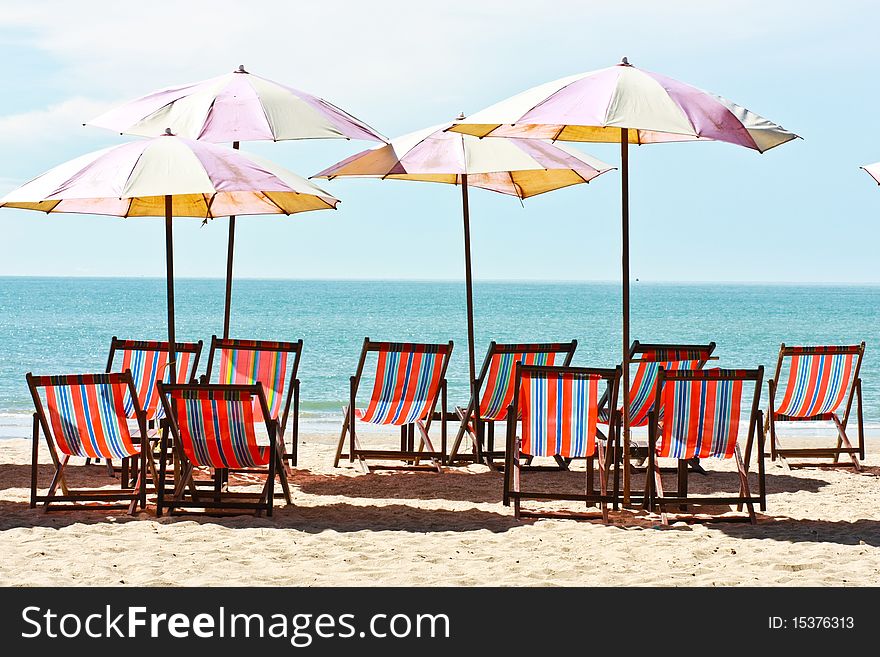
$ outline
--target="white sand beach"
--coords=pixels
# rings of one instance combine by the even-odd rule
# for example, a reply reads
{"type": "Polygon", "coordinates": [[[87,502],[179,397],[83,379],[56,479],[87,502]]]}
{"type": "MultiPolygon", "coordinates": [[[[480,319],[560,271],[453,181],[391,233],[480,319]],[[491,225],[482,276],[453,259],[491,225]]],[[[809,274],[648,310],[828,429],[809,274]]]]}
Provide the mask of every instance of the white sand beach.
{"type": "MultiPolygon", "coordinates": [[[[867,586],[880,584],[880,441],[871,440],[863,473],[841,468],[786,469],[767,462],[768,507],[754,527],[746,523],[660,524],[658,517],[630,512],[611,513],[612,524],[566,520],[518,520],[500,503],[502,478],[484,466],[450,469],[441,475],[424,472],[361,474],[352,467],[332,468],[333,435],[302,436],[299,467],[292,473],[294,504],[284,508],[278,499],[273,519],[242,516],[223,518],[156,518],[152,508],[131,518],[122,512],[82,511],[46,513],[28,508],[30,440],[0,440],[0,585],[41,586],[94,585],[284,585],[307,586],[358,585],[528,585],[867,586]]],[[[71,467],[71,481],[101,486],[110,483],[103,467],[71,467]]],[[[709,479],[735,481],[731,466],[710,460],[711,477],[692,476],[691,491],[699,491],[709,479]]],[[[42,465],[41,479],[46,486],[52,466],[42,465]]]]}

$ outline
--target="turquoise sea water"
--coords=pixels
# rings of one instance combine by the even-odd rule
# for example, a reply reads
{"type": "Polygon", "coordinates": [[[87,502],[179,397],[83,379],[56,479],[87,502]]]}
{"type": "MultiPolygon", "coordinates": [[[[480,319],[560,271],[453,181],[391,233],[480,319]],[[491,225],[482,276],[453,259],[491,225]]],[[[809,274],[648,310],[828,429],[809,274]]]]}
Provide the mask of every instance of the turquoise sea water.
{"type": "MultiPolygon", "coordinates": [[[[467,371],[464,286],[458,282],[240,280],[234,287],[232,337],[305,341],[301,370],[303,423],[328,428],[337,426],[363,338],[403,341],[456,341],[449,373],[450,404],[465,404],[467,371]]],[[[632,337],[647,342],[717,342],[718,366],[774,367],[780,343],[854,343],[865,339],[868,345],[862,372],[866,422],[880,434],[880,287],[800,285],[675,284],[635,283],[632,292],[632,337]]],[[[31,403],[25,385],[24,372],[48,374],[104,371],[111,336],[158,340],[166,336],[164,279],[0,278],[0,436],[26,436],[31,403]]],[[[477,357],[480,363],[489,341],[579,340],[574,364],[610,366],[620,359],[620,291],[616,283],[541,283],[481,282],[475,286],[477,357]]],[[[178,340],[210,340],[211,334],[222,332],[223,280],[187,279],[176,281],[178,340]]],[[[204,371],[207,349],[199,369],[204,371]]]]}

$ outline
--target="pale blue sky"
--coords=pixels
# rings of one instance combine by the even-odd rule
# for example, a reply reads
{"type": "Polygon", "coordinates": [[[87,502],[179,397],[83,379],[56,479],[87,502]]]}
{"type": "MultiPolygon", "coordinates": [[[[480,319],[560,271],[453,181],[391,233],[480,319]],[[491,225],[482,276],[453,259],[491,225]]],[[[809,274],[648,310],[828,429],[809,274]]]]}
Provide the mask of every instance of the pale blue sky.
{"type": "MultiPolygon", "coordinates": [[[[858,166],[880,160],[877,126],[880,9],[875,1],[841,0],[832,4],[743,0],[735,5],[700,1],[604,3],[557,1],[551,5],[517,0],[452,3],[323,1],[315,2],[152,1],[148,5],[105,1],[20,3],[0,0],[0,77],[4,87],[0,109],[0,194],[68,158],[121,141],[119,136],[80,124],[112,105],[163,86],[208,78],[244,64],[253,72],[325,97],[391,137],[469,113],[535,84],[616,63],[624,54],[634,63],[725,96],[805,137],[762,155],[729,145],[701,143],[644,146],[631,150],[632,273],[643,280],[880,282],[876,251],[880,238],[880,190],[858,166]]],[[[343,200],[339,210],[280,217],[243,218],[239,224],[236,274],[247,277],[460,279],[462,275],[460,195],[454,186],[389,181],[341,180],[318,183],[343,200]]],[[[619,178],[614,171],[593,182],[525,201],[477,190],[471,194],[475,274],[480,279],[613,280],[619,277],[619,178]]],[[[161,221],[39,214],[1,209],[0,275],[164,275],[163,234],[161,221]]],[[[226,220],[201,228],[197,220],[180,219],[175,223],[178,276],[224,276],[226,220]]],[[[323,141],[244,144],[306,176],[370,144],[323,141]]],[[[618,148],[582,143],[581,149],[616,165],[618,148]]]]}

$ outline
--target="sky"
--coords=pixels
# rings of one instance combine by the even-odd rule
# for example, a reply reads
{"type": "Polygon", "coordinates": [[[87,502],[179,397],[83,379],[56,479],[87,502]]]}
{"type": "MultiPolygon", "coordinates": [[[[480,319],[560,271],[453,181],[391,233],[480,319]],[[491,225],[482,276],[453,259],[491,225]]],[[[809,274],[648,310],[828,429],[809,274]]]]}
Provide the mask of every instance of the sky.
{"type": "MultiPolygon", "coordinates": [[[[557,0],[550,4],[510,0],[472,0],[462,3],[323,1],[319,2],[151,1],[148,5],[105,1],[23,3],[0,0],[0,195],[72,157],[129,139],[81,124],[117,104],[162,87],[214,77],[244,64],[249,71],[323,97],[392,137],[471,113],[542,82],[615,64],[625,55],[630,62],[729,98],[804,137],[763,154],[721,143],[661,144],[630,148],[632,275],[642,281],[715,281],[879,283],[880,189],[858,166],[880,160],[877,126],[880,5],[872,1],[843,0],[833,3],[742,0],[734,6],[697,0],[631,0],[625,4],[557,0]]],[[[236,240],[236,276],[266,278],[461,279],[463,270],[460,192],[454,186],[397,181],[339,180],[317,182],[343,201],[338,210],[240,219],[236,240]]],[[[477,189],[470,194],[474,276],[480,280],[618,280],[620,275],[620,178],[612,171],[590,182],[524,201],[477,189]]],[[[0,275],[105,276],[164,276],[164,237],[161,220],[42,214],[1,209],[0,275]]],[[[224,277],[227,222],[175,221],[175,274],[184,277],[224,277]]],[[[367,142],[321,141],[242,144],[306,177],[372,144],[367,142]]],[[[619,146],[578,143],[578,148],[617,166],[619,146]]]]}

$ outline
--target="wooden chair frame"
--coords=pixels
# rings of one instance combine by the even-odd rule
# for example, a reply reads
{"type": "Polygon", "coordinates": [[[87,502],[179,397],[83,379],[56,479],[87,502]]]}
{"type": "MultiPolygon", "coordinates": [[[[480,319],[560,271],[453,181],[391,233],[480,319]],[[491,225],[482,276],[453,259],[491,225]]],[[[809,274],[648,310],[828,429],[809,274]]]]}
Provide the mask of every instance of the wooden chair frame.
{"type": "MultiPolygon", "coordinates": [[[[121,339],[116,336],[112,336],[106,368],[107,373],[113,372],[113,366],[116,355],[118,351],[155,350],[155,345],[164,345],[164,349],[159,350],[167,352],[169,343],[165,341],[156,341],[121,339]]],[[[201,353],[204,343],[200,340],[196,342],[175,342],[175,350],[176,354],[185,353],[195,354],[187,377],[187,381],[195,380],[201,353]]],[[[159,437],[155,419],[147,419],[147,429],[149,441],[156,445],[159,437]]],[[[129,471],[128,464],[123,463],[121,467],[114,467],[111,459],[106,461],[108,472],[112,477],[117,472],[129,471]]],[[[157,382],[165,377],[165,372],[157,378],[157,382]]],[[[91,463],[88,458],[85,463],[91,463]]]]}
{"type": "Polygon", "coordinates": [[[29,371],[26,375],[27,384],[35,405],[33,420],[30,507],[35,508],[42,501],[45,513],[49,511],[51,504],[65,503],[51,510],[93,509],[97,510],[126,509],[130,515],[135,514],[138,504],[143,510],[146,506],[145,472],[149,466],[155,473],[155,466],[150,454],[146,428],[146,414],[140,408],[131,373],[127,370],[121,373],[93,375],[101,377],[111,377],[125,383],[128,387],[133,400],[140,434],[137,441],[132,435],[133,442],[140,444],[140,454],[137,459],[138,466],[134,486],[125,486],[129,482],[128,463],[126,458],[120,490],[94,489],[74,489],[68,486],[63,474],[71,456],[60,454],[38,390],[49,385],[68,385],[77,383],[83,375],[49,376],[35,376],[29,371]],[[41,429],[44,434],[55,469],[55,473],[47,493],[39,496],[37,488],[37,477],[39,466],[39,436],[41,429]],[[82,502],[128,502],[112,504],[82,504],[82,502]],[[61,494],[56,493],[60,487],[61,494]]]}
{"type": "MultiPolygon", "coordinates": [[[[198,508],[223,511],[252,510],[259,516],[264,510],[267,516],[273,516],[275,477],[279,477],[287,505],[292,503],[289,485],[282,459],[283,447],[279,431],[279,421],[271,419],[262,384],[250,385],[190,384],[166,384],[159,382],[159,389],[166,416],[161,436],[160,459],[157,492],[157,516],[161,516],[166,508],[170,516],[178,509],[198,508]],[[222,392],[242,392],[256,395],[262,407],[263,418],[269,438],[270,455],[266,469],[266,482],[261,494],[245,492],[231,492],[216,486],[213,491],[200,491],[194,478],[195,466],[187,458],[180,439],[180,432],[173,406],[168,395],[177,390],[212,390],[222,392]],[[173,488],[167,488],[169,443],[173,451],[173,461],[175,465],[173,488]],[[188,489],[189,499],[185,498],[188,489]]],[[[224,473],[227,469],[214,466],[215,473],[224,473]]],[[[215,477],[215,482],[221,482],[223,477],[215,477]]],[[[255,468],[247,472],[258,472],[255,468]]]]}
{"type": "Polygon", "coordinates": [[[285,445],[282,459],[293,467],[297,466],[298,452],[300,389],[301,385],[298,375],[303,346],[302,338],[295,342],[287,342],[222,338],[212,335],[210,348],[205,377],[205,382],[210,383],[216,352],[222,349],[286,352],[293,355],[293,363],[289,365],[290,375],[284,399],[281,417],[275,419],[279,421],[279,433],[283,445],[292,404],[293,410],[292,416],[291,447],[289,453],[285,445]]]}
{"type": "Polygon", "coordinates": [[[363,471],[369,473],[371,468],[366,460],[400,460],[406,463],[401,466],[373,465],[372,469],[433,470],[439,473],[446,459],[447,437],[447,386],[446,373],[453,348],[453,342],[433,344],[375,342],[365,337],[355,375],[350,378],[349,404],[343,408],[344,418],[333,466],[337,468],[341,459],[346,458],[352,463],[357,460],[363,471]],[[393,344],[409,347],[415,346],[445,349],[440,374],[440,383],[434,396],[429,402],[427,419],[401,426],[401,444],[398,450],[363,449],[357,437],[355,412],[357,395],[368,353],[378,352],[393,344]],[[436,450],[430,437],[430,429],[434,418],[439,420],[441,427],[441,447],[436,450]],[[415,448],[415,434],[417,430],[420,436],[419,447],[415,448]],[[348,453],[343,452],[347,434],[349,439],[348,453]],[[420,463],[422,459],[429,460],[432,464],[427,466],[420,463]],[[438,401],[441,406],[440,414],[436,413],[438,401]]]}
{"type": "Polygon", "coordinates": [[[604,522],[608,522],[608,503],[614,503],[618,496],[617,488],[608,495],[608,471],[617,461],[617,453],[619,449],[619,432],[617,423],[610,424],[609,437],[605,438],[596,432],[597,451],[594,458],[587,458],[584,494],[571,494],[522,489],[522,471],[560,470],[555,466],[546,467],[530,465],[531,458],[526,465],[522,463],[521,440],[517,435],[517,420],[520,416],[520,390],[523,373],[569,373],[599,376],[606,384],[606,390],[612,402],[612,408],[616,408],[617,394],[622,370],[620,366],[613,369],[605,368],[532,366],[517,363],[516,372],[514,398],[508,409],[506,462],[504,472],[503,504],[509,507],[512,499],[515,518],[535,518],[548,517],[578,519],[595,519],[599,516],[604,522]],[[588,504],[600,504],[600,516],[594,513],[560,512],[522,509],[522,500],[554,500],[584,502],[588,504]],[[598,464],[600,484],[599,491],[595,490],[593,460],[598,464]]]}
{"type": "Polygon", "coordinates": [[[776,414],[776,394],[785,358],[796,354],[803,355],[822,354],[831,355],[849,353],[850,347],[786,347],[785,342],[781,344],[774,377],[768,381],[769,401],[765,430],[769,430],[770,438],[770,453],[771,461],[780,460],[786,468],[810,465],[806,463],[790,463],[787,458],[833,458],[832,462],[820,465],[853,467],[857,471],[861,470],[859,459],[865,460],[865,444],[862,393],[862,384],[859,374],[865,350],[865,341],[858,345],[856,362],[854,367],[849,391],[846,398],[844,418],[840,419],[836,411],[830,413],[830,419],[834,422],[837,435],[837,447],[801,448],[783,448],[780,443],[776,425],[777,422],[805,422],[829,419],[823,415],[800,418],[788,417],[781,419],[776,414]],[[856,414],[858,446],[854,448],[847,434],[847,427],[852,415],[854,401],[856,405],[856,414]],[[851,463],[839,462],[840,455],[849,455],[851,463]]]}
{"type": "MultiPolygon", "coordinates": [[[[466,409],[458,405],[454,411],[461,422],[448,458],[448,464],[455,464],[457,461],[483,463],[494,469],[498,468],[495,459],[505,460],[506,439],[501,450],[495,450],[495,421],[480,418],[479,401],[482,397],[482,392],[494,355],[506,353],[546,353],[565,354],[561,366],[566,367],[570,365],[577,347],[577,340],[563,343],[503,343],[491,342],[478,375],[475,385],[477,400],[471,398],[466,409]],[[459,454],[459,449],[466,434],[469,438],[472,446],[472,455],[459,454]]],[[[515,377],[515,367],[510,376],[515,377]]]]}
{"type": "Polygon", "coordinates": [[[713,520],[757,522],[754,507],[757,503],[762,511],[766,510],[766,485],[765,464],[762,455],[764,450],[765,436],[763,425],[763,414],[760,408],[760,397],[764,370],[762,365],[753,370],[706,370],[670,371],[660,368],[654,405],[649,414],[649,467],[644,494],[648,509],[652,511],[659,508],[663,524],[669,524],[667,506],[677,506],[681,512],[686,512],[689,505],[736,505],[739,511],[745,504],[748,516],[720,517],[709,518],[713,520]],[[735,448],[734,457],[740,481],[739,495],[733,496],[689,496],[688,491],[688,467],[685,459],[677,459],[677,469],[678,477],[676,490],[664,492],[656,452],[661,427],[658,421],[658,410],[662,402],[663,386],[667,380],[738,380],[754,382],[754,390],[749,420],[745,455],[743,459],[738,442],[735,448]],[[750,457],[757,434],[758,488],[758,496],[753,496],[749,488],[748,473],[750,457]]]}

